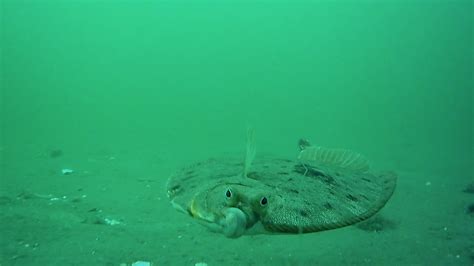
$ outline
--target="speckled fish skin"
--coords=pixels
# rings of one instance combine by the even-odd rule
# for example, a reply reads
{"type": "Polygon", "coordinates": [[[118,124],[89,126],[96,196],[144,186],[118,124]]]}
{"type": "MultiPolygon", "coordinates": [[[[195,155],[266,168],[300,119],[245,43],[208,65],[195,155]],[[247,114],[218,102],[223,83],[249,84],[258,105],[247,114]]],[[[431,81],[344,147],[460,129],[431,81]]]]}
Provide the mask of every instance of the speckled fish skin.
{"type": "Polygon", "coordinates": [[[296,160],[272,158],[258,158],[253,162],[247,177],[242,176],[243,165],[241,159],[219,158],[200,162],[184,168],[170,178],[167,186],[169,199],[176,208],[192,216],[217,231],[229,237],[237,237],[249,233],[307,233],[333,229],[351,225],[366,219],[378,212],[391,197],[396,186],[397,175],[392,172],[375,172],[367,171],[361,172],[346,170],[342,168],[332,168],[314,163],[310,165],[296,160]],[[239,231],[226,231],[225,214],[229,208],[239,208],[245,215],[244,229],[239,231]],[[258,223],[263,230],[252,230],[258,223]],[[227,191],[232,191],[229,199],[227,191]],[[261,204],[264,197],[266,204],[261,204]]]}

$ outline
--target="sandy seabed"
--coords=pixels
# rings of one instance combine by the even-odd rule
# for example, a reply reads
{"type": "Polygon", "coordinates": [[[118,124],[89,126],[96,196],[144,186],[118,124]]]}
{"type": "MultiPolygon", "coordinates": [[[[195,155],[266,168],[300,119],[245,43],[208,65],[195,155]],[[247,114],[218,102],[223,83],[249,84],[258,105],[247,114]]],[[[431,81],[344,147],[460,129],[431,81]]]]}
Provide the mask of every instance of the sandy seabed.
{"type": "Polygon", "coordinates": [[[0,265],[111,265],[130,264],[136,261],[148,261],[156,265],[193,265],[203,261],[210,266],[217,265],[474,265],[474,215],[467,212],[468,205],[474,203],[474,195],[463,191],[468,185],[467,179],[457,179],[420,172],[399,171],[398,186],[394,195],[387,205],[371,223],[324,232],[301,235],[255,235],[232,239],[208,231],[189,217],[174,210],[167,200],[165,187],[168,176],[185,162],[171,161],[170,156],[150,155],[145,151],[139,155],[123,152],[101,152],[73,157],[66,154],[46,152],[33,156],[26,155],[4,166],[0,196],[0,265]],[[61,170],[67,167],[75,171],[64,176],[61,170]]]}

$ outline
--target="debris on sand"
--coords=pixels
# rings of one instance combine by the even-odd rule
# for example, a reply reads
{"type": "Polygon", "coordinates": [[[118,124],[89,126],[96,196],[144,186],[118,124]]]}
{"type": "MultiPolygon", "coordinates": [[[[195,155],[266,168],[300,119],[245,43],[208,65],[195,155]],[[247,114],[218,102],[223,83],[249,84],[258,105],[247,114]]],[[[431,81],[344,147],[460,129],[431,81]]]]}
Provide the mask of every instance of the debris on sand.
{"type": "Polygon", "coordinates": [[[371,218],[356,225],[356,227],[364,231],[371,232],[377,232],[396,229],[397,226],[395,222],[386,218],[381,215],[377,215],[377,216],[371,218]]]}
{"type": "Polygon", "coordinates": [[[51,150],[49,153],[49,157],[52,158],[57,158],[62,156],[63,155],[63,151],[60,149],[53,149],[55,150],[51,150]]]}

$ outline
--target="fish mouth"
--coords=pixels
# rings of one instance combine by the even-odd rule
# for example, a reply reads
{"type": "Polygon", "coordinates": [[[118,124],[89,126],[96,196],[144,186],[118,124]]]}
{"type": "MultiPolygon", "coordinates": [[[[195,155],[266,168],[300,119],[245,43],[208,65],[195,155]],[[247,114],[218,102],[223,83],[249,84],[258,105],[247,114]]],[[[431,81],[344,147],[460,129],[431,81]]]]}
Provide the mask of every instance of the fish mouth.
{"type": "Polygon", "coordinates": [[[246,213],[242,210],[238,208],[234,207],[230,207],[226,208],[222,211],[221,215],[216,215],[211,213],[207,214],[201,212],[197,210],[193,200],[189,210],[189,211],[193,217],[197,219],[202,224],[207,227],[212,231],[222,233],[227,237],[232,238],[236,238],[242,236],[248,228],[249,219],[246,213]]]}

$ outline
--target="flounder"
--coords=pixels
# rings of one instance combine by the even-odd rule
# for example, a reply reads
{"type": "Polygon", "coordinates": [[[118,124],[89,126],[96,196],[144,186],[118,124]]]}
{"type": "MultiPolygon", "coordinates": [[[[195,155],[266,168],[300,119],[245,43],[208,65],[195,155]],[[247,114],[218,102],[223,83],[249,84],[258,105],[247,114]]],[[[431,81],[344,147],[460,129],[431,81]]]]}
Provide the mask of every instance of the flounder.
{"type": "Polygon", "coordinates": [[[185,167],[169,178],[167,186],[168,197],[176,209],[190,215],[213,231],[221,233],[228,237],[235,238],[246,234],[269,233],[308,233],[339,228],[357,223],[370,217],[379,211],[391,197],[396,186],[397,175],[393,172],[371,172],[367,159],[360,154],[349,150],[339,149],[330,149],[311,145],[305,140],[299,140],[300,153],[295,160],[267,157],[254,159],[256,154],[255,137],[253,129],[248,129],[246,154],[244,160],[229,158],[210,159],[185,167]]]}

